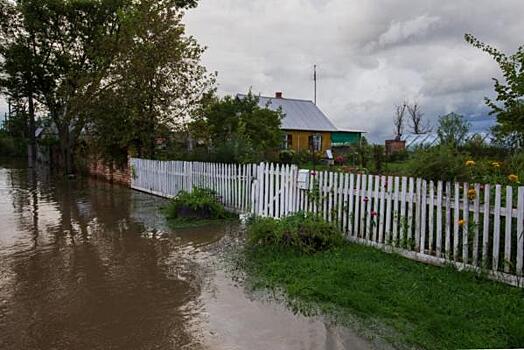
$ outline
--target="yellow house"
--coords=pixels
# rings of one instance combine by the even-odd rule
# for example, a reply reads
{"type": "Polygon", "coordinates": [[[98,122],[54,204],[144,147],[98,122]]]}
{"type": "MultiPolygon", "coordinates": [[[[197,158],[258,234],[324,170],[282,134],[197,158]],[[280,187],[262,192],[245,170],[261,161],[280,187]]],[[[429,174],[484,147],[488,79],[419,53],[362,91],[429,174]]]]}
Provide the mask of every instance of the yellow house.
{"type": "MultiPolygon", "coordinates": [[[[306,150],[324,153],[333,147],[332,139],[334,134],[337,138],[341,134],[345,134],[348,132],[339,130],[319,108],[312,101],[308,100],[284,98],[281,92],[277,92],[274,97],[259,96],[259,106],[262,108],[268,108],[274,110],[282,109],[284,116],[281,127],[284,132],[282,146],[283,149],[292,149],[296,151],[301,151],[306,150]]],[[[358,140],[360,140],[361,131],[354,131],[358,136],[358,140]]],[[[246,96],[239,94],[238,98],[246,96]]]]}

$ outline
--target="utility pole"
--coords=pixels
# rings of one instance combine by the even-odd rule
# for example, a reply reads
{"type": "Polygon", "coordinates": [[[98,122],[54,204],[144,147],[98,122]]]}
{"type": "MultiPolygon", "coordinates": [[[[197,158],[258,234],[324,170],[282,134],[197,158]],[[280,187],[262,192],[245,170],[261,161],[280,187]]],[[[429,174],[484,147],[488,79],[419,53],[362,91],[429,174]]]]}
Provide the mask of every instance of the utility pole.
{"type": "Polygon", "coordinates": [[[317,102],[317,70],[317,66],[315,63],[314,68],[314,103],[316,106],[317,102]]]}

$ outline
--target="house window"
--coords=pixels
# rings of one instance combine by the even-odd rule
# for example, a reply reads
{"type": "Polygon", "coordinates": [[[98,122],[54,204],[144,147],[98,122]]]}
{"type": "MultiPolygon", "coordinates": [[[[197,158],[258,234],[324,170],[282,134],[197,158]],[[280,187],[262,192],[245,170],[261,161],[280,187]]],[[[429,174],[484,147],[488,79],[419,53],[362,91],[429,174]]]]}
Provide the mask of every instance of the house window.
{"type": "Polygon", "coordinates": [[[309,136],[309,146],[310,150],[314,152],[318,152],[321,151],[322,147],[322,135],[318,134],[314,134],[314,135],[309,136]]]}
{"type": "Polygon", "coordinates": [[[291,148],[292,146],[292,135],[290,134],[284,134],[283,137],[282,149],[284,149],[286,150],[291,148]]]}

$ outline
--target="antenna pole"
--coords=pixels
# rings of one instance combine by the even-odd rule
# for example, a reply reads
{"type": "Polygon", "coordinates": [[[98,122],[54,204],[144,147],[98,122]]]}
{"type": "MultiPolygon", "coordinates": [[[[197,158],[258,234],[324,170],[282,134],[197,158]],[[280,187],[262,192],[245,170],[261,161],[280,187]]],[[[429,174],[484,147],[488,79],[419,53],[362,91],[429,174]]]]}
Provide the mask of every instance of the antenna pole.
{"type": "Polygon", "coordinates": [[[314,103],[316,106],[317,102],[317,69],[316,71],[317,66],[315,63],[314,68],[314,103]]]}

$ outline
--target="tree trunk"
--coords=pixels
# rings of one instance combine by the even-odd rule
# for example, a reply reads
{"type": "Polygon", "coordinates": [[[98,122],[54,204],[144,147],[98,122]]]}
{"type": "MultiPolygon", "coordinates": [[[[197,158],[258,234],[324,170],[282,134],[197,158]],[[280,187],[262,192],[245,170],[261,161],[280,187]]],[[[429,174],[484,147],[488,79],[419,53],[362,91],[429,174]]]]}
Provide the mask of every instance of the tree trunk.
{"type": "Polygon", "coordinates": [[[30,139],[29,146],[29,167],[34,167],[36,162],[36,138],[35,133],[36,129],[35,124],[35,119],[34,100],[31,91],[28,98],[29,112],[29,141],[30,139]]]}

